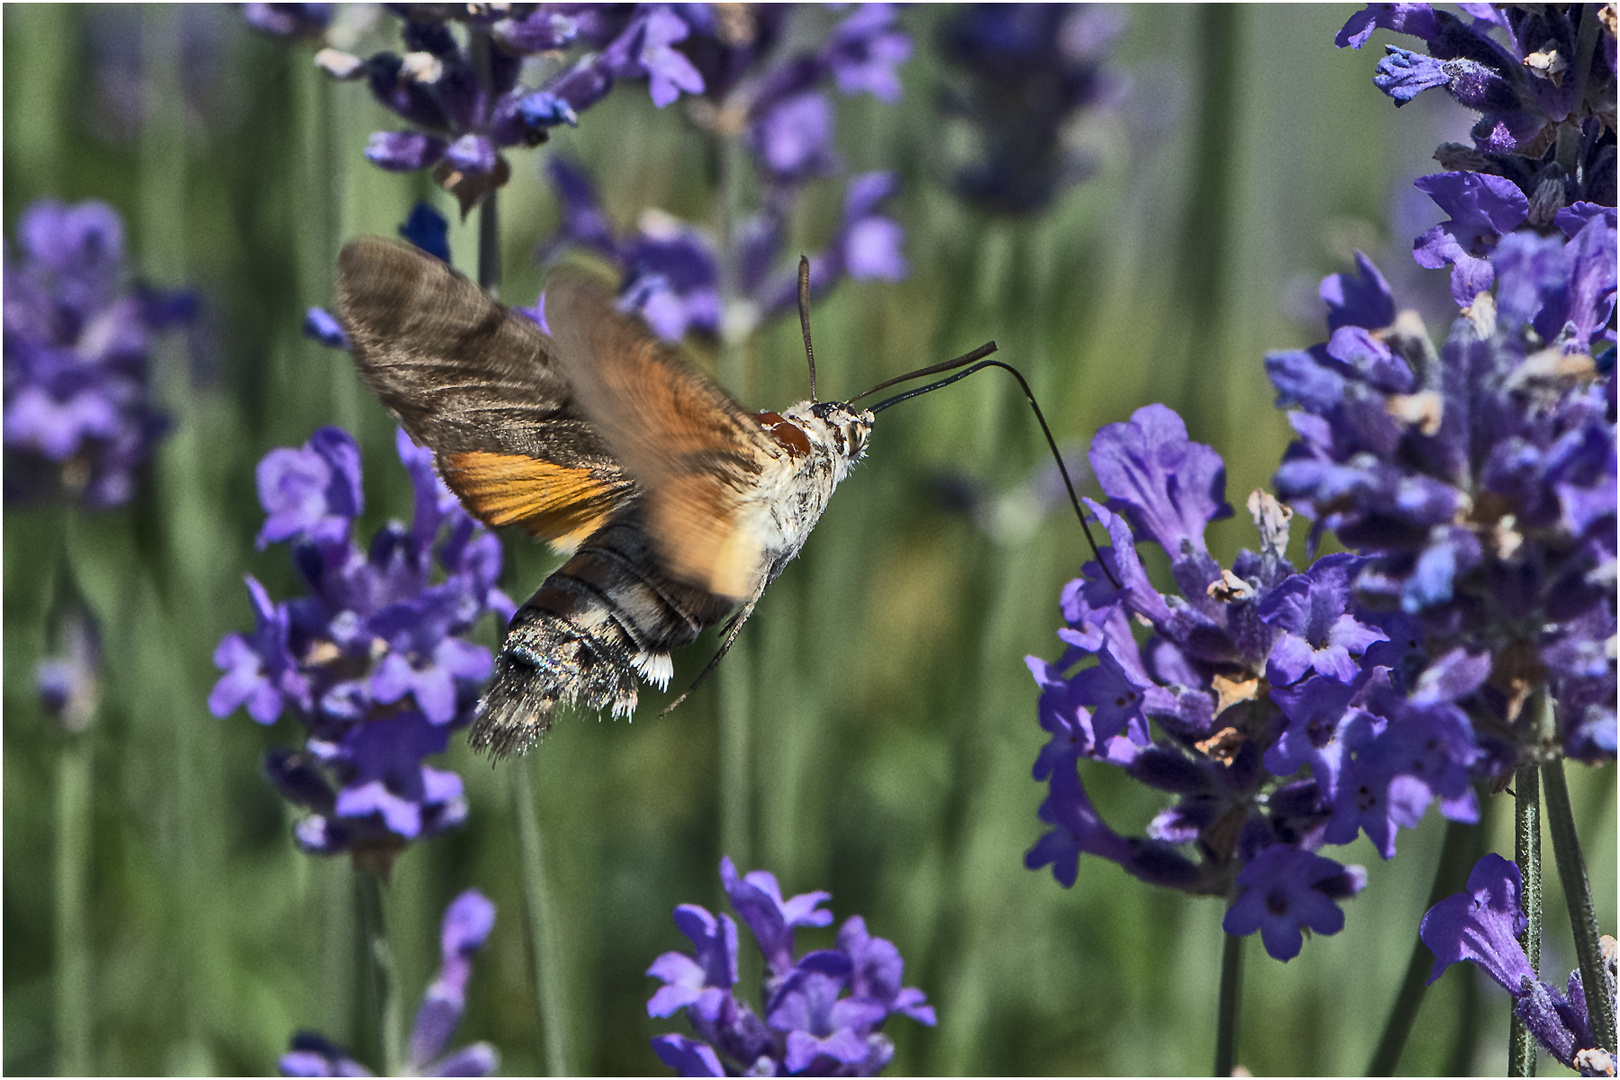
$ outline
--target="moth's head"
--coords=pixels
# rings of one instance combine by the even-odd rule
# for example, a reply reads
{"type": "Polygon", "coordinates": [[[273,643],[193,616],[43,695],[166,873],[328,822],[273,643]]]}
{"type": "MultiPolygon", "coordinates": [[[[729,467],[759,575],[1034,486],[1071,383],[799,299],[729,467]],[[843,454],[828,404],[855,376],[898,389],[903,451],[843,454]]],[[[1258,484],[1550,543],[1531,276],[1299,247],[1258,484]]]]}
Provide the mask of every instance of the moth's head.
{"type": "Polygon", "coordinates": [[[870,411],[853,409],[847,403],[806,401],[796,404],[781,413],[782,418],[803,432],[810,445],[820,448],[820,452],[841,465],[839,478],[863,455],[874,418],[870,411]]]}
{"type": "Polygon", "coordinates": [[[836,450],[852,464],[863,456],[874,419],[873,413],[867,410],[857,410],[845,403],[835,402],[815,402],[810,405],[811,413],[826,424],[836,441],[836,450]]]}

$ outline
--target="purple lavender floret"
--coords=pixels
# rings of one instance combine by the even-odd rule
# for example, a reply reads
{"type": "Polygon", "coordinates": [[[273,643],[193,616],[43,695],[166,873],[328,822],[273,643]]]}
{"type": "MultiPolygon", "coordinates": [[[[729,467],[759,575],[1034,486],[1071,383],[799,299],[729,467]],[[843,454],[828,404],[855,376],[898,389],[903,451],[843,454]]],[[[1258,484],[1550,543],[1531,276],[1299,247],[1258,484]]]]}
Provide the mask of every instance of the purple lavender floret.
{"type": "MultiPolygon", "coordinates": [[[[1363,259],[1362,281],[1371,273],[1382,296],[1360,326],[1342,323],[1326,345],[1268,356],[1266,366],[1297,435],[1276,476],[1279,495],[1313,520],[1312,544],[1329,530],[1364,558],[1353,584],[1362,602],[1414,618],[1427,657],[1439,658],[1465,646],[1484,667],[1469,692],[1451,698],[1481,731],[1480,777],[1499,777],[1519,762],[1555,752],[1590,762],[1614,757],[1614,661],[1595,655],[1615,628],[1615,435],[1610,374],[1601,374],[1593,355],[1613,349],[1616,233],[1609,214],[1568,214],[1573,239],[1518,229],[1498,239],[1487,267],[1493,291],[1478,293],[1437,349],[1414,313],[1400,314],[1372,265],[1363,259]],[[1553,698],[1557,731],[1542,732],[1528,702],[1543,685],[1553,698]]],[[[1342,294],[1347,282],[1337,275],[1323,284],[1324,297],[1342,294]]]]}
{"type": "Polygon", "coordinates": [[[451,734],[470,723],[480,688],[494,663],[487,649],[464,638],[486,611],[508,620],[514,605],[495,585],[501,566],[500,541],[468,517],[433,472],[432,455],[398,433],[396,447],[417,492],[412,525],[385,525],[364,553],[353,541],[353,525],[361,510],[359,447],[341,428],[318,430],[303,447],[273,450],[259,465],[260,495],[268,516],[259,544],[289,542],[307,595],[279,603],[252,577],[247,580],[256,615],[252,634],[227,634],[216,651],[215,664],[224,672],[209,698],[209,710],[221,718],[242,706],[262,725],[290,713],[308,729],[305,749],[273,752],[266,760],[266,775],[285,797],[311,812],[294,830],[299,846],[311,853],[349,852],[361,864],[384,870],[406,843],[458,826],[467,812],[460,777],[423,763],[446,748],[451,734]]]}
{"type": "Polygon", "coordinates": [[[1061,192],[1089,177],[1097,166],[1092,154],[1076,149],[1067,137],[1077,125],[1117,105],[1126,91],[1125,79],[1108,67],[1113,44],[1123,28],[1124,17],[1118,9],[1080,5],[1022,4],[977,4],[967,6],[942,29],[938,46],[944,58],[965,76],[946,85],[941,95],[944,114],[961,119],[973,135],[975,158],[955,168],[952,183],[958,196],[991,212],[1015,216],[1043,211],[1061,192]]]}
{"type": "Polygon", "coordinates": [[[127,503],[134,495],[137,474],[168,427],[167,419],[150,399],[148,363],[154,334],[193,315],[194,302],[188,294],[166,295],[127,286],[122,221],[114,210],[98,201],[70,205],[44,199],[25,210],[17,222],[17,248],[6,244],[4,263],[4,393],[5,497],[8,502],[62,498],[94,509],[127,503]]]}
{"type": "Polygon", "coordinates": [[[1344,867],[1334,861],[1296,847],[1278,844],[1265,848],[1245,865],[1237,878],[1238,893],[1225,917],[1222,929],[1229,934],[1243,936],[1260,930],[1267,953],[1284,962],[1298,955],[1302,946],[1304,929],[1331,936],[1344,926],[1344,915],[1336,900],[1358,893],[1365,883],[1365,873],[1358,867],[1344,867]]]}
{"type": "Polygon", "coordinates": [[[1528,218],[1529,202],[1519,189],[1505,178],[1469,172],[1456,172],[1423,177],[1414,184],[1452,217],[1421,235],[1414,244],[1414,260],[1429,270],[1452,265],[1452,295],[1459,307],[1467,307],[1479,293],[1489,290],[1494,280],[1494,268],[1489,257],[1500,238],[1513,231],[1528,218]]]}
{"type": "Polygon", "coordinates": [[[1423,4],[1373,4],[1350,18],[1335,40],[1340,47],[1362,48],[1378,28],[1422,39],[1427,54],[1390,45],[1372,81],[1400,107],[1427,89],[1443,88],[1456,102],[1482,115],[1471,131],[1473,145],[1443,144],[1435,154],[1445,168],[1503,177],[1522,192],[1533,225],[1546,226],[1560,209],[1582,201],[1615,205],[1615,29],[1596,4],[1557,6],[1467,5],[1467,20],[1423,4]]]}
{"type": "Polygon", "coordinates": [[[242,5],[243,17],[253,29],[269,36],[289,40],[319,40],[331,24],[333,4],[327,3],[267,3],[255,2],[242,5]]]}
{"type": "MultiPolygon", "coordinates": [[[[1608,1058],[1593,1032],[1586,1008],[1586,999],[1579,970],[1571,972],[1564,991],[1539,979],[1518,939],[1527,925],[1521,902],[1522,877],[1517,866],[1493,852],[1480,859],[1469,876],[1466,891],[1448,897],[1426,912],[1420,927],[1420,938],[1437,957],[1428,980],[1431,985],[1452,964],[1469,960],[1507,990],[1514,1000],[1514,1011],[1534,1037],[1559,1062],[1583,1075],[1604,1075],[1602,1070],[1589,1071],[1587,1066],[1596,1057],[1608,1058]]],[[[1616,973],[1616,949],[1613,937],[1602,938],[1605,972],[1612,995],[1616,973]]]]}
{"type": "Polygon", "coordinates": [[[684,1076],[813,1074],[851,1076],[874,1075],[892,1059],[893,1045],[879,1030],[887,1017],[896,1013],[933,1027],[937,1018],[920,990],[902,986],[903,962],[892,942],[871,936],[860,916],[849,918],[838,931],[836,948],[794,955],[794,928],[830,926],[833,914],[821,907],[830,894],[818,891],[784,899],[775,876],[760,869],[739,878],[729,857],[721,861],[721,879],[732,905],[753,934],[765,959],[763,1018],[736,996],[738,938],[736,924],[729,915],[713,915],[698,905],[683,904],[675,909],[676,924],[694,945],[693,955],[670,951],[657,958],[647,973],[665,982],[648,1002],[649,1016],[665,1017],[685,1008],[697,1039],[673,1034],[656,1037],[651,1043],[660,1060],[684,1076]]]}
{"type": "MultiPolygon", "coordinates": [[[[499,1067],[499,1054],[493,1046],[483,1041],[446,1053],[445,1049],[464,1012],[473,956],[484,946],[493,928],[496,907],[476,889],[468,889],[457,897],[446,910],[441,927],[441,965],[418,1010],[406,1048],[402,1076],[489,1076],[499,1067]]],[[[292,1037],[290,1051],[281,1058],[277,1066],[281,1075],[310,1077],[371,1076],[372,1072],[348,1056],[347,1051],[317,1034],[301,1030],[292,1037]]]]}

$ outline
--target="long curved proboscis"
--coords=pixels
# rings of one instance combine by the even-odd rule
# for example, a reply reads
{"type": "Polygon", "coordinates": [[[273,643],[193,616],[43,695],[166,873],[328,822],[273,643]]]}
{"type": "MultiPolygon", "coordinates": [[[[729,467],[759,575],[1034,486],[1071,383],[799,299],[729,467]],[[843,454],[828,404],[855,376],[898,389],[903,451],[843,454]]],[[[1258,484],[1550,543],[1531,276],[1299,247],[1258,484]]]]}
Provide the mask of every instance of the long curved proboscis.
{"type": "Polygon", "coordinates": [[[869,410],[875,414],[895,404],[946,386],[988,367],[996,367],[1007,371],[1016,379],[1035,415],[1057,465],[1069,498],[1089,545],[1110,582],[1118,589],[1122,586],[1101,554],[1088,523],[1070,476],[1043,413],[1024,377],[1013,367],[999,360],[982,358],[997,350],[993,340],[963,356],[889,380],[852,399],[850,403],[899,382],[958,368],[964,368],[943,379],[904,391],[881,401],[869,410]]]}

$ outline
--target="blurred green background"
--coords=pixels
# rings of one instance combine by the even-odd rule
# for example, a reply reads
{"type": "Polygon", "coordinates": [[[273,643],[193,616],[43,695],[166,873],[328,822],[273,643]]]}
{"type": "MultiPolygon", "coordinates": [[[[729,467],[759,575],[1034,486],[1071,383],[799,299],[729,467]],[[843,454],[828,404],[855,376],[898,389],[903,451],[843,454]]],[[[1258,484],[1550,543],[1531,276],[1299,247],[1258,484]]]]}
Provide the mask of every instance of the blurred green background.
{"type": "MultiPolygon", "coordinates": [[[[561,1034],[576,1072],[662,1072],[646,1041],[686,1022],[646,1018],[650,961],[685,945],[669,914],[682,901],[720,909],[719,856],[776,873],[786,894],[828,888],[837,920],[859,913],[907,959],[906,975],[939,1009],[936,1030],[892,1019],[896,1073],[1205,1073],[1211,1062],[1222,905],[1154,889],[1090,859],[1072,891],[1022,867],[1044,791],[1028,775],[1042,738],[1025,654],[1057,655],[1058,591],[1088,555],[1072,516],[1028,496],[1051,459],[1011,380],[989,373],[882,415],[868,458],[839,492],[801,559],[772,587],[719,676],[667,719],[649,692],[634,724],[570,717],[529,757],[493,769],[458,743],[443,762],[468,782],[469,823],[402,856],[384,898],[400,996],[412,1010],[437,963],[437,920],[454,894],[477,885],[500,907],[456,1041],[492,1040],[509,1075],[544,1069],[544,1040],[561,1034]],[[537,1019],[511,800],[515,769],[532,773],[556,912],[566,1012],[559,1033],[537,1019]],[[722,839],[718,710],[726,697],[746,706],[750,819],[722,839]],[[981,497],[976,518],[939,495],[967,484],[981,497]]],[[[103,199],[125,215],[133,266],[155,285],[197,287],[206,304],[194,351],[171,341],[157,354],[156,396],[174,422],[133,505],[107,514],[10,508],[4,526],[4,1061],[7,1074],[56,1071],[56,804],[63,739],[39,709],[33,679],[62,558],[104,625],[102,706],[89,742],[94,822],[88,848],[90,991],[82,1006],[94,1072],[266,1073],[300,1026],[345,1039],[354,1007],[350,865],[301,856],[290,843],[291,814],[259,774],[263,752],[301,733],[207,713],[219,637],[252,626],[244,573],[284,598],[295,590],[284,548],[256,552],[255,462],[333,422],[357,432],[367,457],[364,535],[411,510],[387,415],[358,383],[348,359],[300,336],[304,308],[330,302],[335,251],[355,233],[392,234],[428,181],[377,171],[359,156],[368,132],[400,126],[358,85],[335,85],[311,68],[309,50],[256,37],[231,8],[5,6],[4,232],[35,198],[103,199]]],[[[1315,283],[1365,249],[1439,332],[1446,280],[1411,266],[1410,239],[1441,216],[1409,197],[1437,142],[1464,137],[1470,116],[1428,96],[1397,114],[1369,82],[1379,50],[1336,51],[1331,38],[1354,7],[1130,7],[1115,66],[1133,80],[1133,95],[1092,131],[1102,169],[1035,219],[993,220],[960,204],[942,183],[950,139],[936,113],[938,90],[954,77],[932,47],[949,7],[906,9],[914,44],[901,105],[839,99],[839,145],[851,170],[898,169],[910,278],[898,284],[844,282],[813,316],[824,394],[843,394],[993,339],[1033,383],[1061,443],[1079,450],[1098,427],[1162,400],[1225,456],[1233,518],[1211,529],[1220,560],[1255,542],[1241,502],[1270,478],[1289,437],[1262,372],[1262,355],[1324,337],[1315,283]]],[[[1365,841],[1328,853],[1371,874],[1340,935],[1314,939],[1286,966],[1249,943],[1239,1060],[1256,1074],[1362,1072],[1416,936],[1442,831],[1433,812],[1386,866],[1365,841]]],[[[515,150],[501,208],[505,298],[531,303],[541,282],[531,254],[557,218],[541,155],[562,151],[608,179],[603,199],[621,229],[651,206],[703,223],[714,204],[710,151],[674,108],[661,112],[631,83],[538,151],[515,150]]],[[[1474,1071],[1502,1071],[1508,1001],[1458,969],[1428,993],[1401,1071],[1448,1072],[1459,1040],[1474,1071]]],[[[1615,780],[1613,768],[1570,772],[1603,930],[1615,929],[1615,780]]],[[[791,317],[755,336],[738,398],[773,408],[805,397],[802,353],[791,317]]],[[[1085,774],[1097,805],[1118,831],[1139,833],[1161,801],[1099,772],[1085,774]]],[[[521,600],[555,564],[543,548],[511,535],[504,587],[521,600]]],[[[835,220],[843,185],[826,183],[807,198],[794,242],[813,252],[835,220]]],[[[1574,963],[1551,869],[1544,971],[1557,983],[1574,963]]],[[[1487,797],[1490,846],[1511,850],[1509,803],[1487,797]]],[[[710,638],[678,655],[674,690],[684,688],[713,651],[710,638]]],[[[452,227],[452,251],[472,266],[473,224],[452,227]]],[[[799,933],[800,949],[830,943],[831,931],[799,933]]]]}

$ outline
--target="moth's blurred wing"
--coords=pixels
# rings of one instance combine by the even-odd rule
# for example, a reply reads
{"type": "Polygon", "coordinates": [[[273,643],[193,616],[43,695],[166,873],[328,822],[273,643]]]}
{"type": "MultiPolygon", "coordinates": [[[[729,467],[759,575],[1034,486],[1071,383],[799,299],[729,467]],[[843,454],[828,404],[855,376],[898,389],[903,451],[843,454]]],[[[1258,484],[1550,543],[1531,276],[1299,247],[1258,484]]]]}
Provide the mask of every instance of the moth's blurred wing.
{"type": "Polygon", "coordinates": [[[493,525],[515,524],[567,551],[575,547],[637,490],[591,423],[579,411],[566,376],[557,368],[554,345],[532,320],[505,307],[442,261],[401,243],[370,237],[350,241],[339,254],[337,287],[339,315],[350,337],[360,374],[415,441],[434,450],[441,473],[472,514],[493,525]]]}
{"type": "Polygon", "coordinates": [[[545,292],[546,316],[556,344],[556,364],[573,388],[578,407],[643,493],[645,525],[670,573],[678,579],[740,601],[756,595],[765,582],[766,504],[757,496],[766,473],[777,466],[780,453],[754,417],[637,322],[616,310],[606,289],[594,279],[567,270],[552,275],[545,292]]]}

